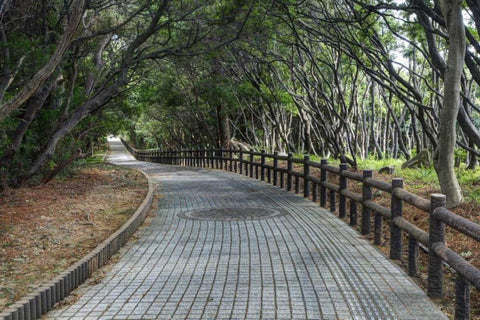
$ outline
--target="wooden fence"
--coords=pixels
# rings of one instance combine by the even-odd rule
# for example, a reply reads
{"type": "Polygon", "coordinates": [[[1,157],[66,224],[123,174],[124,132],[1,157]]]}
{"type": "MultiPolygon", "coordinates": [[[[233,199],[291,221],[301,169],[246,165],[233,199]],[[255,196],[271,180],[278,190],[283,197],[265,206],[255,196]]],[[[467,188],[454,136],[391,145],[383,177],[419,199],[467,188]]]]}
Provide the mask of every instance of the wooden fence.
{"type": "Polygon", "coordinates": [[[229,149],[198,149],[171,151],[149,150],[136,150],[124,142],[128,150],[139,160],[173,165],[212,168],[231,171],[267,182],[296,193],[300,193],[300,188],[303,184],[303,196],[312,198],[315,202],[319,200],[322,207],[326,207],[328,199],[330,211],[335,212],[338,202],[339,218],[347,218],[348,214],[350,226],[357,226],[358,206],[361,206],[360,232],[364,235],[369,235],[373,231],[374,244],[381,244],[383,236],[383,222],[386,218],[390,223],[390,259],[402,259],[402,233],[408,235],[408,274],[414,276],[418,274],[419,266],[419,247],[424,246],[428,252],[428,264],[427,295],[432,298],[441,298],[443,294],[443,283],[444,261],[456,271],[455,295],[456,299],[455,319],[470,319],[470,285],[480,289],[480,271],[445,244],[445,229],[446,225],[480,242],[480,225],[453,213],[445,208],[445,196],[441,194],[432,194],[429,201],[403,189],[403,178],[395,178],[389,183],[373,179],[373,170],[365,170],[361,173],[349,171],[347,164],[331,165],[325,159],[320,162],[311,161],[308,155],[301,158],[294,158],[292,154],[280,155],[276,152],[272,154],[229,149]],[[403,218],[403,203],[408,203],[430,214],[429,229],[428,233],[403,218]],[[390,194],[391,200],[389,207],[385,207],[372,200],[375,189],[390,194]],[[347,189],[351,181],[361,184],[362,193],[356,193],[347,189]],[[329,182],[329,175],[335,175],[339,184],[329,182]],[[317,170],[317,175],[312,174],[312,170],[317,170]],[[347,213],[347,201],[349,201],[349,209],[347,213]],[[297,172],[294,167],[301,168],[297,172]]]}

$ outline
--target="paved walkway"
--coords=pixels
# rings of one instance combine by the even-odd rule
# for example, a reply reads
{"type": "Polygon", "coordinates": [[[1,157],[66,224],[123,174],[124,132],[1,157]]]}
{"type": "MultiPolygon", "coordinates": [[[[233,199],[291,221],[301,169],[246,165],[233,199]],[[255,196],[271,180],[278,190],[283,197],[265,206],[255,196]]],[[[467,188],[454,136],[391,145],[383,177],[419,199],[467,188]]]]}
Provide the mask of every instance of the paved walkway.
{"type": "Polygon", "coordinates": [[[325,210],[302,198],[265,183],[230,173],[211,170],[186,168],[140,162],[132,159],[117,142],[109,159],[112,162],[145,170],[157,181],[161,198],[156,215],[140,228],[137,240],[131,241],[122,252],[119,261],[98,284],[82,286],[78,292],[81,297],[72,305],[57,309],[46,316],[51,319],[441,319],[445,317],[407,275],[375,249],[356,232],[325,210]]]}

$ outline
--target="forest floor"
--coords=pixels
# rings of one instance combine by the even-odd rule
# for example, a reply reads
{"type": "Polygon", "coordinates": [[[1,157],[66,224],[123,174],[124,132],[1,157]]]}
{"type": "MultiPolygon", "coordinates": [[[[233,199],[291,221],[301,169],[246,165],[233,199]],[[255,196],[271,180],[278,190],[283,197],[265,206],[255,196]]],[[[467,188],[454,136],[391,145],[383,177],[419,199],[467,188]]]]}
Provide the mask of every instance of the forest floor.
{"type": "Polygon", "coordinates": [[[45,185],[9,190],[9,194],[0,194],[0,269],[0,313],[5,307],[24,296],[74,263],[79,260],[124,224],[142,202],[148,189],[148,182],[141,173],[134,170],[97,162],[84,164],[66,176],[56,179],[45,185]]]}

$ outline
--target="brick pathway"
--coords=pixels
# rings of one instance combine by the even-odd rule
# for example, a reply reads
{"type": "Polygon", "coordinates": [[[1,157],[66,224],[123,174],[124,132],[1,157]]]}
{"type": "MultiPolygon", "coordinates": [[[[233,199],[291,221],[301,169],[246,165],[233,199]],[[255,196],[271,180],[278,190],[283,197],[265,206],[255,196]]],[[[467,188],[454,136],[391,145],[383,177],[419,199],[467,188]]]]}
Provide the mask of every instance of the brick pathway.
{"type": "Polygon", "coordinates": [[[54,310],[46,316],[51,319],[379,319],[442,319],[446,317],[429,300],[423,291],[413,284],[406,274],[365,241],[360,235],[327,211],[304,199],[262,182],[226,172],[178,167],[138,162],[128,157],[117,143],[109,161],[143,169],[153,176],[159,186],[161,197],[157,212],[138,232],[138,239],[130,242],[122,252],[119,261],[98,284],[82,286],[77,293],[81,296],[74,304],[54,310]]]}

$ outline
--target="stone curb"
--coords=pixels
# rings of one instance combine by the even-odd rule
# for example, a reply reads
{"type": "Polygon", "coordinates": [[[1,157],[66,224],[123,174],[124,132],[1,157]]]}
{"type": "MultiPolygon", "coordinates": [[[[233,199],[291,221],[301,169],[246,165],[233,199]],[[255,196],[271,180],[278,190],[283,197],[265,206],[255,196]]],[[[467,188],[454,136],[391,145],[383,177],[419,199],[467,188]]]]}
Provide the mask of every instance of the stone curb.
{"type": "Polygon", "coordinates": [[[153,200],[154,186],[153,180],[144,171],[138,170],[147,178],[148,184],[148,192],[144,200],[137,209],[132,217],[119,229],[87,255],[51,280],[40,287],[25,297],[6,308],[0,315],[0,320],[36,320],[51,310],[55,304],[61,301],[80,285],[84,283],[94,272],[106,264],[109,259],[121,248],[134,233],[138,227],[142,224],[151,206],[153,200]]]}

